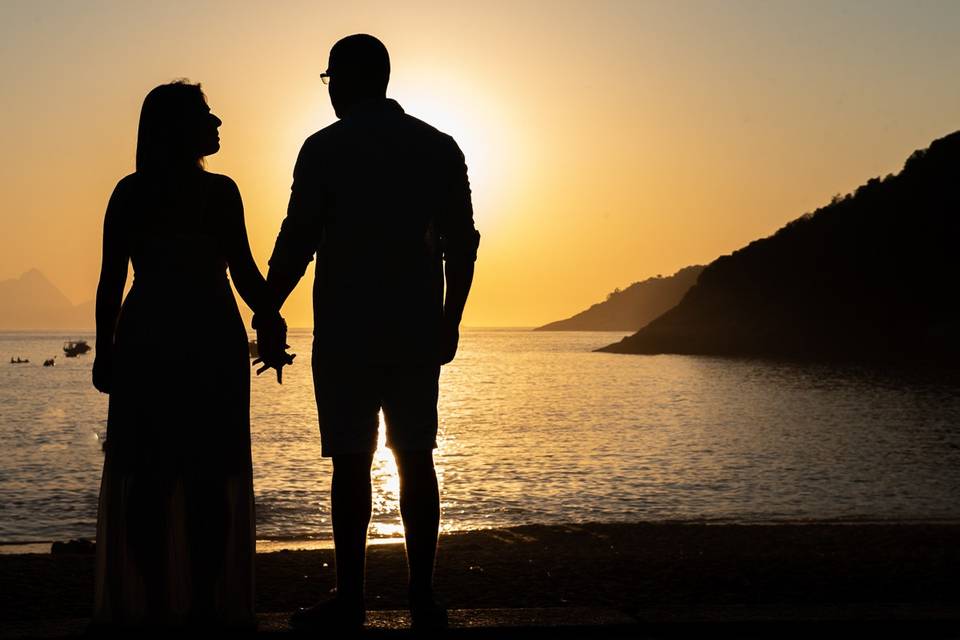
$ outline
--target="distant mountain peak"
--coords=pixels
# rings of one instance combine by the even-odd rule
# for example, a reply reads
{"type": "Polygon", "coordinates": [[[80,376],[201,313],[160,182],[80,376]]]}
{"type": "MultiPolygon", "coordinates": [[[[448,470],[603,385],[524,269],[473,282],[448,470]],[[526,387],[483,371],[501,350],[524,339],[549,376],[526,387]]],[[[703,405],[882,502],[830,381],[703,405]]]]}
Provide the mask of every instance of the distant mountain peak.
{"type": "Polygon", "coordinates": [[[50,284],[53,286],[45,276],[38,268],[35,267],[30,269],[25,272],[20,276],[19,280],[24,281],[41,281],[50,284]]]}
{"type": "Polygon", "coordinates": [[[89,328],[94,323],[88,304],[76,306],[37,268],[30,268],[17,278],[0,281],[0,330],[57,329],[61,328],[70,329],[89,328]]]}

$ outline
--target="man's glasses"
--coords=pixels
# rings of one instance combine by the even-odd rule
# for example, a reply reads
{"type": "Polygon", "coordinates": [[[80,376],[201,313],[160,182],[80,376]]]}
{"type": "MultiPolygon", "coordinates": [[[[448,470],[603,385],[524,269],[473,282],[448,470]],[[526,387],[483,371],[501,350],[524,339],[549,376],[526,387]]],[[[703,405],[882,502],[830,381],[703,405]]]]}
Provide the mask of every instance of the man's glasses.
{"type": "Polygon", "coordinates": [[[330,81],[330,74],[326,72],[324,72],[320,74],[320,78],[322,82],[324,85],[328,85],[330,81]]]}

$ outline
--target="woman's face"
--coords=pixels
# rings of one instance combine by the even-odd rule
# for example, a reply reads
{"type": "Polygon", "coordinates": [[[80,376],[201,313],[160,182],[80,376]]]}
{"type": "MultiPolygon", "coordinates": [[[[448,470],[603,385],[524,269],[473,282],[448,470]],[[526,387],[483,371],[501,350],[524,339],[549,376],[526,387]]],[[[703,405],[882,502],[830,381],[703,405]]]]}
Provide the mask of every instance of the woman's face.
{"type": "Polygon", "coordinates": [[[199,147],[198,151],[200,156],[205,156],[215,154],[220,148],[220,142],[218,129],[222,122],[216,115],[212,113],[208,105],[204,102],[198,116],[196,137],[199,147]]]}

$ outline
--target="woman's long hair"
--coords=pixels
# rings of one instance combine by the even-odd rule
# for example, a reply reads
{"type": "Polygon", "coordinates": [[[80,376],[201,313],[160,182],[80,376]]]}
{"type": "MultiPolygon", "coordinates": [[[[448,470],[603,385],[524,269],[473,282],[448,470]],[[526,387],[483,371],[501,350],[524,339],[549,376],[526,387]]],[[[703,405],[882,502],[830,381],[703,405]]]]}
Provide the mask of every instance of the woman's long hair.
{"type": "Polygon", "coordinates": [[[203,168],[203,156],[198,153],[196,142],[193,138],[198,115],[207,101],[199,83],[194,84],[186,80],[180,80],[155,87],[145,97],[140,114],[136,153],[136,169],[137,173],[163,171],[188,167],[203,168]]]}

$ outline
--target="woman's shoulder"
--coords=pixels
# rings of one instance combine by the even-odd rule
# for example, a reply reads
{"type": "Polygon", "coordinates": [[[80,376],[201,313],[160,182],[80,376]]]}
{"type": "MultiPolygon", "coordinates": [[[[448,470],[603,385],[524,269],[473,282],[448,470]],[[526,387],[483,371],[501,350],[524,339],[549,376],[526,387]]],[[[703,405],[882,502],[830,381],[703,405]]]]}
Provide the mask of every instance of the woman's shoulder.
{"type": "Polygon", "coordinates": [[[229,176],[204,171],[202,177],[204,181],[208,204],[229,218],[233,218],[239,211],[242,216],[243,205],[239,190],[235,182],[229,176]]]}
{"type": "Polygon", "coordinates": [[[117,194],[129,193],[139,188],[141,184],[140,176],[136,173],[131,173],[121,178],[117,183],[114,189],[114,193],[117,194]]]}
{"type": "Polygon", "coordinates": [[[123,208],[128,205],[142,187],[140,177],[136,173],[132,173],[120,179],[115,186],[110,197],[110,202],[111,208],[123,208]]]}
{"type": "Polygon", "coordinates": [[[207,186],[208,192],[213,194],[214,200],[219,206],[229,211],[233,211],[239,208],[242,210],[242,199],[238,187],[233,179],[225,175],[203,171],[203,177],[207,186]]]}
{"type": "Polygon", "coordinates": [[[239,195],[239,188],[233,179],[226,175],[203,171],[204,178],[211,187],[221,190],[224,195],[239,195]]]}

